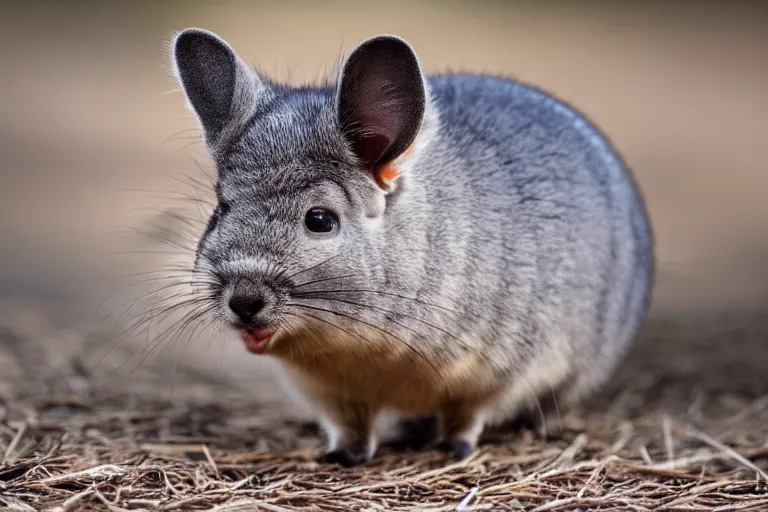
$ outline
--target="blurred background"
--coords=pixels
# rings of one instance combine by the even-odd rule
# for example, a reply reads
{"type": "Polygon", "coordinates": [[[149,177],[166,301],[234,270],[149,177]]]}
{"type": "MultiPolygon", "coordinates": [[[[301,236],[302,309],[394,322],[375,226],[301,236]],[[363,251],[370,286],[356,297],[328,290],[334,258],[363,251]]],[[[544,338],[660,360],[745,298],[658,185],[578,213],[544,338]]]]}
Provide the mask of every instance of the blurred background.
{"type": "Polygon", "coordinates": [[[112,235],[130,225],[158,225],[188,243],[183,226],[161,212],[178,212],[204,219],[206,192],[182,182],[189,177],[210,183],[210,165],[183,98],[169,72],[168,45],[173,32],[193,25],[218,32],[244,59],[277,78],[294,83],[314,81],[327,74],[341,54],[368,36],[383,32],[401,35],[415,47],[427,72],[458,70],[502,74],[538,85],[587,113],[608,135],[632,167],[647,200],[657,239],[658,277],[649,325],[631,365],[700,387],[714,374],[735,374],[725,385],[753,394],[768,392],[768,322],[768,200],[768,2],[584,1],[300,1],[14,1],[2,0],[0,10],[0,373],[4,392],[78,392],[97,373],[112,382],[116,370],[137,388],[151,382],[153,391],[177,389],[175,365],[179,363],[191,383],[223,382],[253,388],[264,362],[245,357],[240,346],[218,338],[194,348],[179,343],[141,363],[124,364],[148,343],[134,332],[122,337],[118,348],[102,359],[120,333],[119,304],[95,312],[97,298],[121,287],[126,274],[163,267],[168,246],[150,253],[112,235]],[[146,377],[130,373],[137,365],[146,377]]]}

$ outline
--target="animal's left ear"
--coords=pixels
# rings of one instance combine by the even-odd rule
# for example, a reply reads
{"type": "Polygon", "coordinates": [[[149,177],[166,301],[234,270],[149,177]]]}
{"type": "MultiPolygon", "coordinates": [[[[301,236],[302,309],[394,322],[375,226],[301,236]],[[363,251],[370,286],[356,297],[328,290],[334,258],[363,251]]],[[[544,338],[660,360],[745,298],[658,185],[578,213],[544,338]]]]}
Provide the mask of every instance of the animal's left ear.
{"type": "Polygon", "coordinates": [[[409,149],[419,132],[425,112],[426,94],[424,79],[416,55],[408,43],[396,36],[382,35],[366,40],[353,50],[345,62],[341,73],[337,100],[340,125],[347,140],[358,159],[372,173],[380,186],[385,189],[398,177],[399,170],[390,164],[409,149]]]}

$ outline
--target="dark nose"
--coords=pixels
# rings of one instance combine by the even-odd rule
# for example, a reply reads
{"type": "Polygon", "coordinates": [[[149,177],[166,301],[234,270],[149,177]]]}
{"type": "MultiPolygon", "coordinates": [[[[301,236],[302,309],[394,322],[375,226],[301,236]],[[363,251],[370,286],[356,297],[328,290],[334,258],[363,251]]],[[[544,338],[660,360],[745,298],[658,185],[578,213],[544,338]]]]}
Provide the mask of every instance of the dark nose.
{"type": "Polygon", "coordinates": [[[243,322],[248,323],[265,307],[265,301],[257,286],[251,281],[241,279],[236,284],[228,304],[230,308],[243,322]]]}

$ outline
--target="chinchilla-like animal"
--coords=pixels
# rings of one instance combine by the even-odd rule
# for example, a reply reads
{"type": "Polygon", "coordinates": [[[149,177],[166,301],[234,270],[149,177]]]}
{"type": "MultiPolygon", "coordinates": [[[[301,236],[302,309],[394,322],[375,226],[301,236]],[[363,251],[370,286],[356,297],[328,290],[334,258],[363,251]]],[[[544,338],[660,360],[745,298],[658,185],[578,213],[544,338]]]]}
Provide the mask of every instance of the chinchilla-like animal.
{"type": "Polygon", "coordinates": [[[413,49],[399,37],[384,35],[365,40],[344,58],[335,79],[317,86],[289,86],[271,80],[248,67],[223,40],[206,30],[188,29],[176,35],[173,45],[174,70],[200,123],[206,146],[216,166],[218,203],[198,244],[195,269],[210,284],[204,289],[213,318],[237,329],[250,352],[276,357],[287,379],[315,410],[329,440],[321,460],[350,466],[371,459],[377,448],[377,419],[394,415],[404,424],[415,418],[438,418],[437,445],[462,458],[473,450],[486,423],[507,421],[550,402],[562,409],[576,403],[605,383],[630,345],[646,313],[653,276],[653,244],[645,207],[628,169],[606,138],[580,113],[542,91],[511,80],[470,74],[424,75],[413,49]]]}

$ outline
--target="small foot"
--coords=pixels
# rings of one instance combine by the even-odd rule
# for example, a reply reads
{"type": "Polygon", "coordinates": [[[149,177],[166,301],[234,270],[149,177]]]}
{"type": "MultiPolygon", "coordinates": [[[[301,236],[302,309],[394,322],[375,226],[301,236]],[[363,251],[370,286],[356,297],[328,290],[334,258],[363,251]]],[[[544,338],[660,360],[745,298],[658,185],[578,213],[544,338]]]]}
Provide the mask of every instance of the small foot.
{"type": "Polygon", "coordinates": [[[467,458],[474,450],[473,446],[467,441],[459,439],[450,440],[444,441],[438,444],[437,449],[442,452],[451,454],[455,459],[460,460],[467,458]]]}
{"type": "Polygon", "coordinates": [[[337,464],[346,468],[350,468],[359,465],[363,460],[362,458],[357,456],[350,449],[337,449],[323,454],[316,459],[317,462],[323,464],[337,464]]]}

